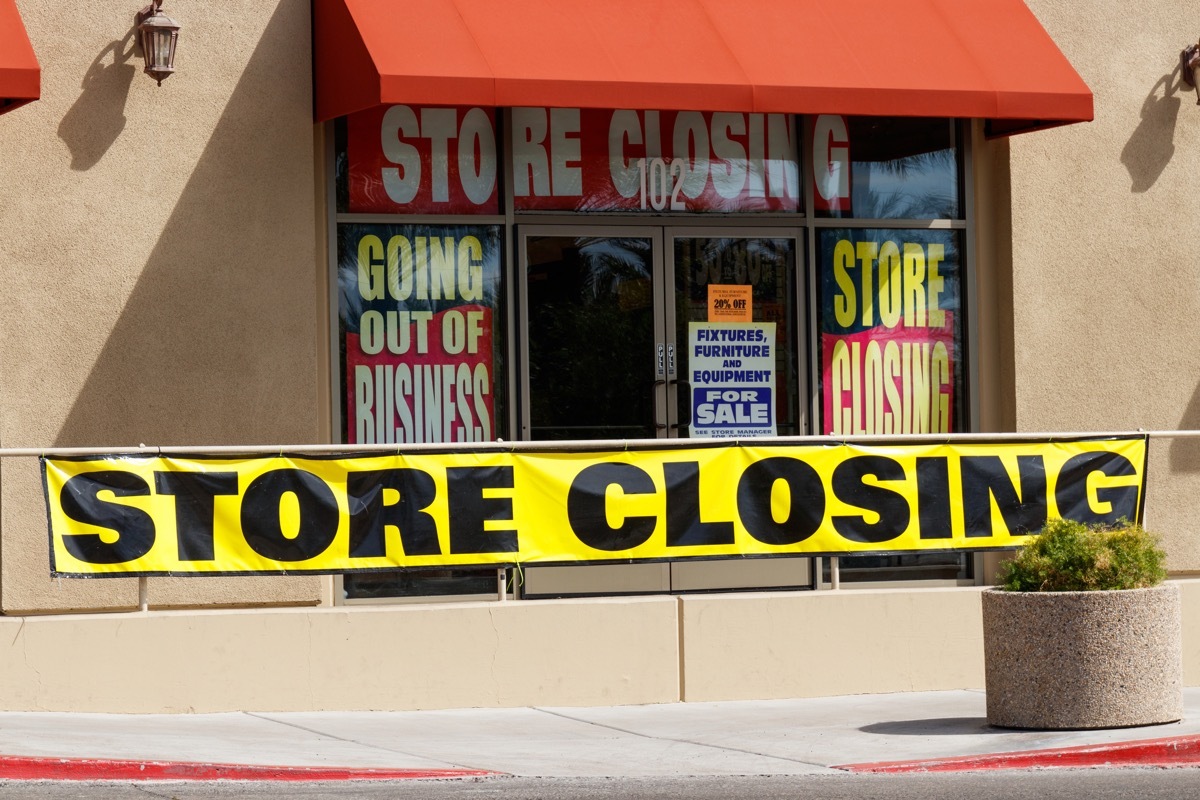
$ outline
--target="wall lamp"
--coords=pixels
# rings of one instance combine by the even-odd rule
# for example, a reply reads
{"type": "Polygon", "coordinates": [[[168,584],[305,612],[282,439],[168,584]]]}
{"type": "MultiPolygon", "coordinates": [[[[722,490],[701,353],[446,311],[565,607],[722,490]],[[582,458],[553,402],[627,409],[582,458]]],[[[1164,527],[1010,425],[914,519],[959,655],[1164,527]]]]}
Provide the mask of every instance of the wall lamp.
{"type": "Polygon", "coordinates": [[[174,72],[174,61],[178,32],[181,26],[161,12],[162,0],[153,0],[152,4],[142,9],[136,16],[137,41],[140,45],[145,64],[144,71],[160,84],[174,72]]]}
{"type": "Polygon", "coordinates": [[[1198,81],[1197,74],[1200,69],[1200,43],[1186,47],[1181,53],[1181,65],[1183,81],[1197,91],[1197,104],[1200,105],[1200,81],[1198,81]]]}

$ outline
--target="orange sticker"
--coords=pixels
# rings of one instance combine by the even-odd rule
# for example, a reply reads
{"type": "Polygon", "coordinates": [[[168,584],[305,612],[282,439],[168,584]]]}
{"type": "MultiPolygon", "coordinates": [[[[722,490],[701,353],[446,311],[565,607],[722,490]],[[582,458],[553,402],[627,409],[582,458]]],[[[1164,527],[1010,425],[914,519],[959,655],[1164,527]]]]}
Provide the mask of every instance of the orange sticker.
{"type": "Polygon", "coordinates": [[[709,284],[708,289],[708,322],[752,322],[752,285],[719,285],[709,284]]]}

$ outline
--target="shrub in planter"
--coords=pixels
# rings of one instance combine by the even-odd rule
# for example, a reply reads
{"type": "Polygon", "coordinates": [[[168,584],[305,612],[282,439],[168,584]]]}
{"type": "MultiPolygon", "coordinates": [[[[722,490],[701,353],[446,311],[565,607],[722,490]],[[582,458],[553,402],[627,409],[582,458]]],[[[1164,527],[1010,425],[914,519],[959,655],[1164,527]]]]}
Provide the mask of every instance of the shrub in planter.
{"type": "Polygon", "coordinates": [[[1176,586],[1165,583],[1165,556],[1154,536],[1133,523],[1097,528],[1065,520],[1055,520],[1001,569],[998,588],[983,593],[983,612],[988,723],[1017,728],[1074,729],[1145,725],[1176,721],[1182,716],[1182,654],[1179,592],[1176,586]]]}
{"type": "Polygon", "coordinates": [[[1057,519],[1048,523],[1042,533],[1002,566],[998,584],[1006,591],[1040,592],[1095,591],[1147,588],[1161,584],[1166,579],[1165,554],[1158,545],[1157,537],[1135,524],[1125,524],[1114,527],[1091,527],[1076,521],[1057,519]]]}

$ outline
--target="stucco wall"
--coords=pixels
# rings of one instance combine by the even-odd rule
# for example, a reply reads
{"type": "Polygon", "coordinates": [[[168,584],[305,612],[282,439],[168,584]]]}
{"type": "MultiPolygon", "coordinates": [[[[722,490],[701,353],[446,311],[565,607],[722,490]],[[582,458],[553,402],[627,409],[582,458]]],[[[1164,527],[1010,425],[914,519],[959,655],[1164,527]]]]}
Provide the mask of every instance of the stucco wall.
{"type": "Polygon", "coordinates": [[[979,591],[974,589],[856,590],[681,597],[683,700],[695,702],[737,699],[774,699],[861,693],[976,688],[982,686],[983,653],[979,591]]]}
{"type": "MultiPolygon", "coordinates": [[[[1180,82],[1180,50],[1197,39],[1195,4],[1181,0],[1163,0],[1134,7],[1116,0],[1029,0],[1028,4],[1094,92],[1096,121],[1011,138],[1011,164],[1015,409],[1017,431],[1200,429],[1200,229],[1194,184],[1200,173],[1200,114],[1195,93],[1180,82]]],[[[1149,475],[1148,525],[1165,534],[1172,570],[1200,571],[1200,537],[1195,536],[1196,497],[1200,497],[1200,441],[1153,440],[1149,475]]]]}
{"type": "MultiPolygon", "coordinates": [[[[133,17],[140,4],[111,0],[66,4],[19,0],[18,5],[43,71],[42,99],[0,118],[0,274],[5,310],[0,322],[0,446],[13,447],[289,443],[327,440],[327,391],[323,382],[325,298],[319,294],[325,267],[317,209],[310,79],[308,0],[231,0],[217,4],[167,3],[164,11],[182,24],[175,74],[159,87],[143,73],[133,46],[133,17]]],[[[44,510],[35,460],[4,459],[0,487],[0,607],[6,612],[137,606],[136,580],[56,581],[49,579],[44,510]]],[[[151,580],[150,595],[156,605],[316,602],[328,579],[151,580]]]]}
{"type": "MultiPolygon", "coordinates": [[[[333,608],[163,611],[0,618],[0,701],[0,709],[151,713],[275,710],[396,710],[457,707],[608,705],[662,702],[758,699],[984,687],[980,589],[952,588],[705,595],[333,608]]],[[[1200,686],[1200,581],[1182,581],[1185,685],[1200,686]]]]}
{"type": "Polygon", "coordinates": [[[0,633],[11,645],[0,649],[0,710],[96,711],[126,713],[194,713],[239,710],[404,710],[428,708],[639,704],[679,700],[679,639],[676,598],[647,598],[304,609],[194,611],[0,618],[0,633]]]}

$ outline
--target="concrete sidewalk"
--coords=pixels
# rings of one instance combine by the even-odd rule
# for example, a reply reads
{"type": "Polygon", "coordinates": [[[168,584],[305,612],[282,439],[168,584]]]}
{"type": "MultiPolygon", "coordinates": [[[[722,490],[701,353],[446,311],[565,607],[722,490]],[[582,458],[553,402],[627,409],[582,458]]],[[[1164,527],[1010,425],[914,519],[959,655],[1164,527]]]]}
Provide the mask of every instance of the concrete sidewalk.
{"type": "MultiPolygon", "coordinates": [[[[993,729],[986,725],[984,694],[980,691],[907,693],[810,699],[581,708],[480,709],[412,712],[300,713],[240,713],[193,715],[125,715],[46,713],[0,713],[0,777],[88,778],[79,767],[83,759],[102,765],[111,760],[127,762],[134,776],[172,778],[321,779],[383,777],[449,777],[483,773],[545,777],[628,777],[798,774],[835,772],[843,765],[919,761],[1019,751],[1039,751],[1025,766],[1057,766],[1046,750],[1095,746],[1101,762],[1123,742],[1154,742],[1140,751],[1170,750],[1190,764],[1191,750],[1178,745],[1186,741],[1200,751],[1200,689],[1185,690],[1185,720],[1168,725],[1100,731],[1028,732],[993,729]],[[264,766],[271,770],[239,770],[229,765],[264,766]],[[354,772],[363,768],[388,771],[376,774],[354,772]]],[[[109,765],[100,777],[127,778],[131,775],[109,765]]]]}

